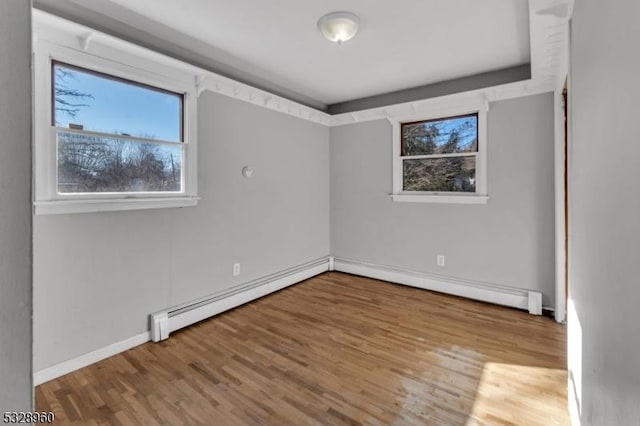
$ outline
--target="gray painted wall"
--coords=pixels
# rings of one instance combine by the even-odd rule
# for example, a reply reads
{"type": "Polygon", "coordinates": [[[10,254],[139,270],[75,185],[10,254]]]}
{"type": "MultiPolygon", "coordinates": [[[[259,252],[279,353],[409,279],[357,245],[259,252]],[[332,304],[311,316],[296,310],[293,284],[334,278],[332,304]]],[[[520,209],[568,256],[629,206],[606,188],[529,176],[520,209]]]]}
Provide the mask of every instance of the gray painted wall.
{"type": "Polygon", "coordinates": [[[31,235],[31,124],[31,19],[30,2],[22,0],[2,0],[0,5],[0,144],[2,151],[0,158],[0,413],[7,411],[30,411],[32,407],[31,357],[32,349],[31,314],[32,310],[31,235]]]}
{"type": "MultiPolygon", "coordinates": [[[[570,217],[570,298],[575,305],[577,320],[569,316],[568,331],[571,339],[579,339],[581,326],[582,376],[582,392],[581,419],[583,425],[630,425],[640,423],[640,334],[638,330],[638,305],[640,301],[640,195],[637,182],[638,170],[640,123],[638,116],[640,61],[638,54],[640,3],[633,0],[610,2],[588,0],[576,2],[572,25],[572,49],[570,87],[571,138],[569,171],[570,217]]],[[[580,375],[580,361],[570,359],[569,370],[574,375],[580,375]]]]}
{"type": "Polygon", "coordinates": [[[35,217],[34,302],[34,367],[36,371],[133,336],[148,330],[148,315],[152,312],[192,300],[329,254],[329,130],[323,126],[205,91],[199,98],[199,192],[202,199],[197,207],[69,215],[39,216],[35,217]],[[252,179],[243,178],[240,171],[247,164],[255,171],[252,179]],[[241,275],[233,278],[231,265],[241,261],[241,275]]]}
{"type": "Polygon", "coordinates": [[[392,190],[392,139],[390,123],[383,120],[331,128],[331,255],[378,264],[521,288],[542,290],[544,306],[554,306],[554,263],[553,100],[552,93],[530,97],[493,103],[488,115],[488,191],[490,199],[486,205],[440,204],[392,202],[388,195],[392,190]],[[435,260],[438,253],[446,255],[446,268],[437,267],[435,260]]]}

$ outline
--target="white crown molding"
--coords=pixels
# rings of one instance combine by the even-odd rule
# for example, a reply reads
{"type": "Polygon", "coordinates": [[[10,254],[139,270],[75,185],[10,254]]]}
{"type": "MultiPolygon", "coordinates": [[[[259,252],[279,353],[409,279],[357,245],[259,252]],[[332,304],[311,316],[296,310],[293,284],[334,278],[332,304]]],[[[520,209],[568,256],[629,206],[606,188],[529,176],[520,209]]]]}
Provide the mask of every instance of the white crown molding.
{"type": "Polygon", "coordinates": [[[78,50],[98,54],[105,47],[126,52],[130,55],[134,66],[136,57],[155,61],[179,70],[183,74],[186,70],[193,75],[198,94],[206,90],[246,102],[281,113],[330,127],[388,118],[409,113],[415,114],[433,107],[440,107],[444,104],[454,104],[472,99],[483,99],[489,102],[549,92],[556,89],[558,77],[567,54],[568,23],[573,7],[573,0],[529,0],[532,79],[528,80],[433,98],[334,115],[312,108],[210,71],[192,65],[45,12],[33,9],[34,39],[45,39],[76,46],[78,50]]]}
{"type": "Polygon", "coordinates": [[[391,119],[395,117],[418,116],[422,114],[428,114],[430,110],[441,110],[448,108],[455,110],[458,105],[462,107],[471,103],[483,102],[489,111],[489,103],[502,100],[551,92],[555,90],[555,80],[541,81],[532,79],[459,93],[409,102],[346,113],[331,116],[330,124],[332,127],[382,119],[391,119]]]}
{"type": "Polygon", "coordinates": [[[229,78],[204,70],[201,79],[203,82],[203,89],[246,102],[281,113],[289,115],[306,120],[327,126],[330,124],[331,115],[324,112],[298,103],[257,88],[241,83],[229,78]]]}
{"type": "MultiPolygon", "coordinates": [[[[137,58],[165,65],[159,73],[169,74],[171,68],[179,70],[179,74],[190,73],[199,95],[206,90],[243,101],[278,112],[327,126],[330,122],[330,115],[324,112],[301,104],[271,93],[181,61],[154,51],[123,40],[37,9],[33,9],[34,40],[46,40],[51,43],[66,46],[72,46],[78,50],[99,56],[106,49],[118,50],[128,55],[127,65],[137,67],[137,58]]],[[[175,74],[165,76],[175,78],[175,74]]]]}

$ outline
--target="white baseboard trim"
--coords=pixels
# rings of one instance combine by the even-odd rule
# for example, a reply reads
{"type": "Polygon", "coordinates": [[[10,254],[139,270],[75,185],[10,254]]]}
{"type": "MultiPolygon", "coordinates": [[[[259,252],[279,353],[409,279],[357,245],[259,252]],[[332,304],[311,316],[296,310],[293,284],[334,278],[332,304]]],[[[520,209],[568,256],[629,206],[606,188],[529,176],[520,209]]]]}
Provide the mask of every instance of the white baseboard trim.
{"type": "Polygon", "coordinates": [[[36,386],[54,379],[102,360],[147,342],[151,340],[150,332],[146,331],[137,335],[85,354],[80,356],[43,369],[34,373],[33,378],[34,386],[36,386]]]}
{"type": "Polygon", "coordinates": [[[350,259],[346,259],[335,257],[334,262],[335,270],[341,272],[368,277],[419,288],[463,297],[526,310],[533,314],[538,314],[542,312],[540,292],[524,289],[519,289],[495,285],[493,284],[438,275],[373,264],[350,259]]]}
{"type": "MultiPolygon", "coordinates": [[[[241,285],[216,296],[213,302],[210,298],[197,301],[197,308],[188,309],[194,305],[183,306],[164,312],[168,316],[169,331],[174,331],[279,290],[325,272],[329,270],[329,261],[327,257],[292,268],[241,285]]],[[[148,331],[74,358],[43,369],[33,374],[34,387],[122,352],[152,340],[152,331],[148,331]]]]}
{"type": "Polygon", "coordinates": [[[151,332],[153,341],[159,341],[168,338],[170,333],[228,310],[300,282],[329,270],[329,258],[327,257],[262,278],[216,295],[180,306],[155,313],[151,315],[151,323],[154,325],[151,332]]]}
{"type": "MultiPolygon", "coordinates": [[[[435,275],[346,259],[330,257],[321,259],[256,280],[214,296],[151,315],[153,324],[154,315],[161,319],[166,318],[166,337],[172,332],[300,282],[327,271],[332,270],[363,276],[488,302],[528,310],[530,306],[529,293],[533,293],[536,301],[540,299],[538,292],[497,286],[490,284],[435,275]]],[[[36,386],[132,348],[152,340],[156,341],[161,340],[159,330],[144,332],[132,337],[35,372],[33,379],[36,386]]]]}

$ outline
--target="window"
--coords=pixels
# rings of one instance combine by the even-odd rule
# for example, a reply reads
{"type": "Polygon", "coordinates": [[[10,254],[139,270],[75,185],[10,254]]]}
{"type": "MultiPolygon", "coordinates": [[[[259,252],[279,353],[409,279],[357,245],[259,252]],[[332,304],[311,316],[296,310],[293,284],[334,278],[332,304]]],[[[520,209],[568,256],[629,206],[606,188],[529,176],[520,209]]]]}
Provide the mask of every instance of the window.
{"type": "Polygon", "coordinates": [[[60,63],[53,62],[52,125],[55,129],[57,145],[57,189],[59,194],[86,193],[180,193],[182,188],[182,166],[184,155],[184,147],[182,137],[182,95],[60,63]]]}
{"type": "Polygon", "coordinates": [[[36,190],[35,209],[37,214],[68,213],[167,207],[181,207],[195,205],[197,201],[195,119],[196,93],[194,85],[184,81],[195,80],[189,75],[183,80],[175,79],[176,69],[141,58],[133,67],[113,49],[104,57],[39,41],[36,50],[36,133],[36,190]]]}
{"type": "Polygon", "coordinates": [[[415,120],[415,117],[394,122],[394,193],[391,197],[396,201],[483,203],[487,201],[486,192],[485,163],[486,149],[484,141],[486,114],[482,107],[470,112],[415,120]]]}

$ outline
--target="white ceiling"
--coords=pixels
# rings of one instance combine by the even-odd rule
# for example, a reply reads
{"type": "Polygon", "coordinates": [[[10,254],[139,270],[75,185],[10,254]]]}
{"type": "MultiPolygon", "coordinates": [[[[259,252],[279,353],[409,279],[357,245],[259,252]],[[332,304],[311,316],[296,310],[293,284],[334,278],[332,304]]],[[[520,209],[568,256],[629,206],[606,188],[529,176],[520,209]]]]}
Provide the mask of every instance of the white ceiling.
{"type": "Polygon", "coordinates": [[[325,104],[331,104],[457,78],[528,63],[530,58],[528,0],[398,0],[392,1],[352,0],[302,1],[298,0],[70,0],[75,3],[178,45],[184,44],[185,38],[176,37],[175,33],[181,33],[205,43],[224,55],[215,59],[325,104]],[[325,41],[317,29],[316,22],[324,13],[347,9],[361,18],[361,29],[355,38],[341,46],[325,41]]]}

